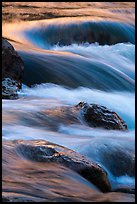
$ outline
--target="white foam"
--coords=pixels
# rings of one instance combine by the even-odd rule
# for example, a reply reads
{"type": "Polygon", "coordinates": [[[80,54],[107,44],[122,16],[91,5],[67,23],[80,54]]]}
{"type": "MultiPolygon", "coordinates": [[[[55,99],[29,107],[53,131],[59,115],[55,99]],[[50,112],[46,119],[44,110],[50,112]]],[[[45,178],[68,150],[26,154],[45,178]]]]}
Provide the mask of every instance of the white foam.
{"type": "MultiPolygon", "coordinates": [[[[101,105],[103,105],[119,114],[119,116],[123,118],[127,124],[129,129],[133,129],[135,126],[135,97],[134,93],[124,92],[107,92],[91,89],[85,87],[81,87],[74,89],[69,89],[62,86],[46,83],[48,84],[43,84],[37,85],[33,88],[29,88],[25,86],[20,94],[21,96],[41,98],[44,99],[55,99],[62,102],[62,103],[70,105],[75,105],[79,103],[80,101],[84,101],[88,103],[95,103],[101,105]]],[[[39,99],[36,103],[35,105],[37,108],[37,104],[39,104],[39,99]]],[[[29,100],[28,103],[29,105],[29,100]]]]}
{"type": "Polygon", "coordinates": [[[100,45],[97,43],[90,44],[88,43],[84,43],[79,45],[78,44],[74,44],[67,46],[61,46],[63,47],[56,45],[51,48],[51,49],[56,51],[69,52],[77,54],[81,56],[83,56],[89,59],[96,60],[99,62],[104,63],[110,66],[112,66],[128,75],[129,76],[133,79],[134,79],[135,71],[135,45],[134,45],[130,43],[120,43],[113,45],[100,45]]]}

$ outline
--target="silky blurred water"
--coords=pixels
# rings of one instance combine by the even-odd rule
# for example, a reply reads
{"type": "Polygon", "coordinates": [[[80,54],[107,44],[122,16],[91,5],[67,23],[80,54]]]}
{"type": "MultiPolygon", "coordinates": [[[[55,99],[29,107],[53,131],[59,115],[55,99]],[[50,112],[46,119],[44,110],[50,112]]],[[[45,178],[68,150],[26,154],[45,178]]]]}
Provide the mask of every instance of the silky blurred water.
{"type": "MultiPolygon", "coordinates": [[[[8,38],[17,50],[24,61],[25,67],[22,90],[20,91],[18,100],[2,100],[2,140],[46,140],[64,146],[80,153],[90,160],[96,162],[106,170],[113,189],[126,186],[135,189],[135,183],[134,175],[129,174],[130,170],[129,162],[133,163],[135,156],[135,94],[134,90],[135,82],[135,46],[134,41],[135,35],[133,5],[129,3],[116,2],[119,8],[113,7],[114,3],[106,2],[89,2],[89,8],[86,1],[85,5],[87,10],[83,9],[84,2],[75,3],[74,6],[79,8],[79,14],[84,16],[72,18],[75,12],[72,7],[68,9],[69,3],[61,2],[60,6],[54,2],[44,2],[40,4],[47,6],[55,15],[63,7],[62,12],[66,9],[68,17],[56,18],[45,20],[27,21],[23,22],[20,15],[22,10],[18,10],[19,19],[17,19],[11,23],[3,24],[3,36],[8,38]],[[49,126],[36,115],[45,110],[50,110],[52,116],[58,107],[72,107],[81,101],[103,105],[116,112],[126,123],[128,127],[128,132],[107,130],[89,127],[84,124],[71,124],[57,122],[55,130],[49,126]],[[93,32],[95,37],[89,38],[89,31],[93,32]],[[84,17],[86,12],[89,18],[84,17]],[[105,155],[111,160],[108,162],[105,155]],[[103,29],[103,35],[99,35],[103,29]],[[91,16],[90,9],[93,9],[91,16]],[[123,154],[123,164],[121,158],[123,154]],[[120,173],[118,169],[122,169],[120,173]],[[21,21],[18,24],[17,20],[21,21]]],[[[23,4],[16,2],[16,7],[23,4]]],[[[51,118],[51,124],[56,121],[51,118]]],[[[11,5],[7,3],[7,8],[11,5]]],[[[31,2],[30,6],[35,6],[31,2]]],[[[36,3],[39,8],[40,3],[36,3]]],[[[40,7],[40,11],[45,8],[40,7]]],[[[28,13],[30,11],[28,6],[28,13]]]]}

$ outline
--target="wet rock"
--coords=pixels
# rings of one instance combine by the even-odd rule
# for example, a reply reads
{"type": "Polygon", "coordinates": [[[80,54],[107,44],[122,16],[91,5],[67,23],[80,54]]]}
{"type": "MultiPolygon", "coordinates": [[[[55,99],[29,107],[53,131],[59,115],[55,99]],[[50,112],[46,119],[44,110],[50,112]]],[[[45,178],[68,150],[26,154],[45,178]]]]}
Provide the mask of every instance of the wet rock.
{"type": "Polygon", "coordinates": [[[9,77],[19,82],[23,81],[22,80],[24,67],[22,59],[20,57],[13,47],[6,39],[2,38],[2,78],[9,77]]]}
{"type": "Polygon", "coordinates": [[[97,127],[114,130],[127,130],[127,126],[125,122],[120,118],[116,112],[109,110],[105,107],[100,105],[95,104],[91,104],[89,105],[88,103],[80,102],[76,107],[79,111],[78,118],[83,121],[87,124],[92,127],[97,127]]]}
{"type": "Polygon", "coordinates": [[[39,162],[53,162],[58,163],[65,166],[78,173],[89,181],[95,185],[103,192],[107,192],[111,190],[111,187],[109,181],[107,177],[107,173],[97,164],[93,162],[89,161],[83,156],[73,151],[62,146],[61,146],[45,141],[44,141],[40,146],[38,142],[32,141],[34,142],[28,141],[26,142],[28,143],[22,142],[18,145],[16,149],[19,154],[28,159],[39,162]]]}
{"type": "MultiPolygon", "coordinates": [[[[64,202],[135,202],[135,195],[133,194],[117,192],[113,192],[103,193],[92,184],[85,180],[81,175],[74,171],[56,162],[39,162],[25,158],[23,152],[23,147],[22,150],[22,155],[20,151],[19,144],[29,145],[33,145],[33,141],[19,141],[3,140],[2,145],[2,202],[64,202]]],[[[44,142],[40,140],[34,142],[38,146],[44,146],[44,142]]]]}
{"type": "Polygon", "coordinates": [[[2,81],[2,98],[5,99],[17,99],[18,97],[17,91],[19,91],[18,83],[17,81],[10,78],[4,78],[2,81]]]}
{"type": "Polygon", "coordinates": [[[21,89],[21,85],[23,74],[24,67],[22,59],[20,57],[13,47],[6,39],[2,38],[2,98],[15,99],[17,98],[17,91],[16,87],[19,89],[21,89]]]}

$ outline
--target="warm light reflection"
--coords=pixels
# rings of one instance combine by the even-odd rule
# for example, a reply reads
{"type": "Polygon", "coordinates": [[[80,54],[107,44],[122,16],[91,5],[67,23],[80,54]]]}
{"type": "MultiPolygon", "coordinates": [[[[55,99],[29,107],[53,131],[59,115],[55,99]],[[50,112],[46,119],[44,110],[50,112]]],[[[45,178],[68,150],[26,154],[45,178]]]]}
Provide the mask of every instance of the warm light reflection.
{"type": "MultiPolygon", "coordinates": [[[[135,2],[2,2],[2,36],[10,42],[23,60],[25,65],[23,83],[23,87],[20,93],[18,100],[2,100],[2,126],[3,130],[2,135],[3,140],[2,145],[2,188],[5,198],[14,197],[16,202],[22,200],[39,202],[43,201],[52,202],[101,202],[134,201],[134,194],[112,192],[104,193],[88,179],[75,171],[80,160],[86,163],[95,161],[99,167],[107,172],[106,176],[114,189],[119,187],[135,191],[134,176],[134,164],[135,156],[134,152],[135,134],[135,99],[134,95],[135,79],[135,67],[134,63],[135,55],[134,51],[135,43],[135,2]],[[81,100],[89,103],[95,103],[106,106],[120,114],[127,122],[129,129],[126,133],[111,130],[109,131],[88,126],[78,115],[81,108],[81,104],[76,106],[81,100]],[[32,156],[37,156],[36,147],[52,148],[52,150],[47,157],[57,156],[63,156],[71,160],[71,156],[78,163],[66,166],[61,163],[55,162],[39,161],[32,156]],[[32,146],[29,156],[24,156],[27,152],[24,149],[24,155],[17,148],[21,146],[32,146]],[[132,166],[131,175],[127,175],[130,171],[129,162],[132,166]],[[121,151],[125,159],[122,163],[121,155],[121,151]],[[112,169],[117,174],[113,175],[112,169]],[[75,156],[74,151],[78,152],[75,156]]],[[[96,177],[98,180],[98,173],[96,177]]]]}

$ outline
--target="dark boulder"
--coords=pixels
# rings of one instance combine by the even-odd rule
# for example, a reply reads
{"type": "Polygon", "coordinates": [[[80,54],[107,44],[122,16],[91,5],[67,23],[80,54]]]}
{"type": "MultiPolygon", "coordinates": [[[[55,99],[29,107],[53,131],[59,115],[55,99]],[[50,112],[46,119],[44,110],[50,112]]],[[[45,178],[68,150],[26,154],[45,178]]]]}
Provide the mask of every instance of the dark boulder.
{"type": "Polygon", "coordinates": [[[19,82],[23,81],[22,80],[24,67],[23,62],[21,58],[18,54],[13,47],[6,39],[2,38],[2,79],[7,78],[5,77],[9,77],[19,82]]]}
{"type": "Polygon", "coordinates": [[[24,65],[22,60],[18,54],[13,47],[6,39],[2,38],[2,98],[7,98],[12,99],[17,98],[17,90],[20,89],[21,89],[21,84],[23,75],[24,65]]]}
{"type": "Polygon", "coordinates": [[[78,173],[89,181],[95,185],[103,192],[107,192],[111,191],[111,187],[108,179],[107,174],[99,165],[93,162],[88,160],[82,155],[73,151],[62,146],[45,141],[41,142],[44,144],[40,145],[39,145],[37,141],[27,141],[27,143],[26,144],[23,140],[17,147],[16,149],[19,154],[28,159],[39,162],[53,162],[58,163],[65,166],[78,173]]]}
{"type": "Polygon", "coordinates": [[[100,105],[94,104],[90,104],[90,105],[86,103],[82,102],[81,102],[75,107],[77,108],[79,112],[78,113],[78,117],[79,119],[84,121],[87,124],[92,127],[97,127],[114,130],[127,130],[127,126],[125,122],[120,118],[116,112],[109,110],[105,107],[100,105]]]}

